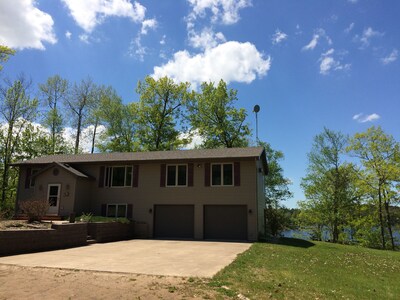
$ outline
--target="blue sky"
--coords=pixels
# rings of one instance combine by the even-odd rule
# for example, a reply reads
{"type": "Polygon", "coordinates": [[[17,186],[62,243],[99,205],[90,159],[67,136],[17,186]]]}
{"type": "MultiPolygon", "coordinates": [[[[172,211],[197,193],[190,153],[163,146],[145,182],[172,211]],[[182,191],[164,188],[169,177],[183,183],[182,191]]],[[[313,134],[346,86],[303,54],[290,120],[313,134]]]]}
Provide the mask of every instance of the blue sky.
{"type": "Polygon", "coordinates": [[[148,74],[157,77],[167,75],[178,81],[190,81],[194,89],[203,81],[225,79],[230,87],[238,90],[238,106],[246,108],[249,113],[248,121],[254,130],[255,118],[252,109],[255,104],[260,105],[259,120],[259,138],[285,153],[285,159],[282,163],[286,176],[290,178],[295,196],[285,204],[293,208],[298,200],[305,199],[299,184],[307,166],[307,154],[310,150],[313,137],[322,131],[324,126],[350,135],[364,130],[373,125],[380,126],[399,141],[400,137],[400,64],[398,58],[400,47],[400,1],[396,0],[301,0],[161,0],[157,1],[101,0],[0,0],[0,43],[17,49],[18,53],[5,64],[1,77],[14,77],[22,72],[31,77],[35,85],[43,82],[50,76],[58,74],[72,82],[77,82],[89,75],[98,84],[112,85],[126,102],[137,101],[136,84],[148,74]]]}

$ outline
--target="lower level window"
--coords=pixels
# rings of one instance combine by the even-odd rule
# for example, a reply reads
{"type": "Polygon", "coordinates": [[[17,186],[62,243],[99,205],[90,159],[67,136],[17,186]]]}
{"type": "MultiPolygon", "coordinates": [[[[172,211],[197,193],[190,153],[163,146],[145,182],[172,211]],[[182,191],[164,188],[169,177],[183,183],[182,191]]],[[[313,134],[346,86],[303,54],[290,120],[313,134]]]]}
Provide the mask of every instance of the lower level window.
{"type": "Polygon", "coordinates": [[[127,204],[108,204],[107,207],[107,217],[124,218],[128,217],[127,216],[127,204]]]}

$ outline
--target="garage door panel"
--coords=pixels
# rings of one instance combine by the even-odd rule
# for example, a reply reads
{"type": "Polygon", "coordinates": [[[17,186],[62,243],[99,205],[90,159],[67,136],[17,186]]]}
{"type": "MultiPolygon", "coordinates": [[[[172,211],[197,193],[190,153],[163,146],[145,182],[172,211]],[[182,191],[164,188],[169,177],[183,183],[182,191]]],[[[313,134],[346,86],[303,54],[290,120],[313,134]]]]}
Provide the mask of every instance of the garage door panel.
{"type": "Polygon", "coordinates": [[[247,240],[247,205],[204,205],[204,239],[230,240],[247,240]]]}
{"type": "Polygon", "coordinates": [[[154,238],[171,238],[186,239],[190,239],[194,238],[194,205],[156,205],[154,209],[154,238]]]}

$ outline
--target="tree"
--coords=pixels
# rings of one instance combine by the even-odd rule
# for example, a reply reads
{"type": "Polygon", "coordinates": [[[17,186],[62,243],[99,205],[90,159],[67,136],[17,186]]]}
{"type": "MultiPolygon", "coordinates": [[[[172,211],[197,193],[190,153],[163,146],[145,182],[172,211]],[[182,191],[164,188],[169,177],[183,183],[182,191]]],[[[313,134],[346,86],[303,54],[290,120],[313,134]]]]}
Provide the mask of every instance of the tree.
{"type": "MultiPolygon", "coordinates": [[[[300,206],[308,210],[312,214],[319,217],[318,223],[323,226],[328,226],[333,242],[338,242],[340,231],[343,231],[349,220],[347,219],[348,213],[355,204],[355,198],[352,178],[352,169],[351,165],[342,162],[341,156],[345,149],[347,139],[343,134],[324,128],[323,132],[315,137],[311,151],[308,155],[309,163],[306,176],[302,180],[301,185],[307,198],[306,203],[300,203],[300,206]]],[[[303,215],[308,212],[303,212],[303,215]]]]}
{"type": "Polygon", "coordinates": [[[64,121],[61,113],[62,109],[60,111],[60,105],[67,100],[67,97],[69,92],[68,81],[62,78],[58,75],[56,75],[47,79],[46,83],[43,84],[39,84],[39,88],[42,98],[43,103],[48,107],[48,109],[43,120],[43,125],[50,130],[51,142],[51,149],[50,153],[54,154],[62,149],[56,149],[57,145],[63,146],[65,143],[62,134],[64,121]]]}
{"type": "Polygon", "coordinates": [[[9,48],[9,47],[2,45],[0,45],[0,72],[3,68],[3,67],[1,63],[5,62],[10,58],[8,57],[15,54],[15,50],[9,48]]]}
{"type": "Polygon", "coordinates": [[[380,127],[373,126],[365,132],[355,134],[350,140],[347,150],[355,157],[359,158],[363,169],[359,174],[359,179],[365,190],[368,190],[372,196],[373,202],[377,203],[377,207],[381,237],[381,248],[386,249],[385,227],[387,227],[392,248],[395,249],[395,245],[391,223],[391,219],[390,208],[391,202],[397,199],[395,190],[400,181],[400,148],[399,143],[395,141],[391,135],[387,135],[380,127]]]}
{"type": "Polygon", "coordinates": [[[31,99],[28,93],[28,89],[32,83],[21,76],[13,82],[6,80],[4,85],[0,87],[0,110],[2,121],[4,121],[6,128],[2,143],[3,144],[1,156],[2,168],[1,181],[2,179],[1,190],[1,198],[0,207],[5,207],[7,198],[7,194],[9,186],[9,172],[14,153],[19,141],[21,134],[29,122],[33,121],[34,117],[36,116],[38,103],[37,99],[31,99]]]}
{"type": "Polygon", "coordinates": [[[293,195],[289,188],[290,180],[284,177],[282,165],[280,165],[280,161],[284,159],[284,155],[281,151],[272,149],[272,147],[267,143],[263,142],[259,142],[259,145],[264,147],[268,163],[268,175],[264,177],[265,195],[266,222],[267,226],[267,232],[273,236],[277,236],[281,230],[288,226],[289,220],[287,216],[286,210],[282,203],[284,201],[292,197],[293,195]]]}
{"type": "Polygon", "coordinates": [[[142,149],[146,151],[163,150],[169,150],[188,143],[188,141],[180,137],[180,133],[184,130],[183,125],[182,110],[184,105],[191,96],[189,89],[189,83],[174,83],[172,79],[164,77],[157,80],[148,76],[143,82],[139,81],[136,91],[140,96],[138,115],[138,123],[137,135],[142,149]]]}
{"type": "Polygon", "coordinates": [[[71,95],[67,98],[66,102],[70,110],[72,116],[72,120],[71,125],[76,129],[75,140],[75,145],[74,152],[76,155],[79,151],[80,140],[82,129],[87,123],[90,109],[94,102],[95,98],[94,90],[95,86],[91,79],[87,77],[87,79],[81,81],[80,84],[74,84],[71,95]]]}
{"type": "Polygon", "coordinates": [[[102,135],[103,142],[97,147],[104,152],[131,152],[139,149],[139,144],[137,141],[137,119],[138,103],[131,103],[126,105],[122,104],[122,100],[113,89],[108,89],[101,99],[101,103],[99,107],[99,112],[100,122],[105,125],[105,131],[102,135]]]}
{"type": "Polygon", "coordinates": [[[204,140],[202,147],[207,148],[212,148],[225,147],[227,148],[248,146],[248,137],[250,134],[250,130],[248,126],[245,122],[247,114],[244,108],[238,109],[233,106],[237,99],[237,91],[232,89],[228,90],[225,82],[221,80],[216,88],[212,82],[201,84],[201,92],[196,94],[195,98],[188,103],[188,109],[190,113],[189,118],[192,128],[197,130],[199,134],[204,140]]]}

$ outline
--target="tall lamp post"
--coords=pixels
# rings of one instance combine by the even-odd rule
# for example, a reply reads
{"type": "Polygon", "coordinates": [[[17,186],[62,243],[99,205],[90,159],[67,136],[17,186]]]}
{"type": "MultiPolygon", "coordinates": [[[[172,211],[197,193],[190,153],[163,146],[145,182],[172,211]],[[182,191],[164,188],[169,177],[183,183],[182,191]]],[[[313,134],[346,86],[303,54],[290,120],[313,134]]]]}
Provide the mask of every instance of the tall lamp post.
{"type": "Polygon", "coordinates": [[[253,109],[254,114],[255,112],[256,122],[256,141],[259,146],[258,130],[258,115],[257,115],[260,110],[260,106],[259,105],[255,105],[253,109]]]}

